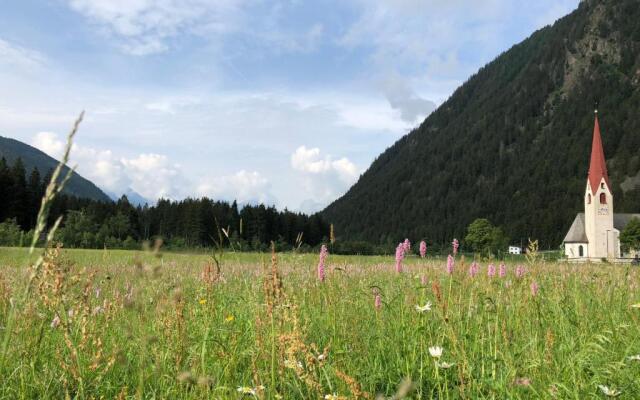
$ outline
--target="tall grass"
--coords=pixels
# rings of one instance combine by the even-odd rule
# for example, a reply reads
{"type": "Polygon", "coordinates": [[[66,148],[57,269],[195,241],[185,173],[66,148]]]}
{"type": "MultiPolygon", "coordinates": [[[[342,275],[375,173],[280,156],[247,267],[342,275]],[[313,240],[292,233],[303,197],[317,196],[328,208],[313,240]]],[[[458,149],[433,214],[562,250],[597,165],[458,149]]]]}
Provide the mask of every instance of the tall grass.
{"type": "MultiPolygon", "coordinates": [[[[269,255],[227,254],[220,277],[212,284],[201,277],[207,259],[201,256],[163,255],[164,260],[140,252],[104,251],[69,251],[52,249],[44,258],[43,271],[35,292],[22,307],[1,373],[0,394],[3,398],[118,398],[238,398],[245,396],[267,398],[368,398],[406,394],[410,398],[594,398],[604,396],[598,384],[622,391],[621,398],[640,398],[640,362],[628,358],[640,353],[639,320],[638,271],[630,267],[532,262],[524,276],[517,279],[514,265],[507,265],[507,277],[488,277],[484,263],[475,277],[469,276],[468,265],[458,260],[453,275],[447,274],[444,261],[424,261],[408,257],[402,275],[395,272],[394,259],[373,263],[367,257],[327,257],[325,282],[317,280],[317,256],[292,254],[278,255],[272,265],[269,255]],[[431,346],[442,346],[442,356],[436,360],[428,351],[431,346]],[[415,306],[432,302],[431,311],[418,312],[415,306]],[[381,295],[382,306],[376,310],[374,292],[381,295]],[[532,281],[540,287],[536,295],[531,292],[532,281]],[[56,315],[61,323],[52,328],[56,315]]],[[[4,266],[0,283],[0,315],[5,322],[13,294],[24,288],[27,276],[22,266],[4,266]]],[[[0,263],[19,250],[1,250],[0,263]]]]}

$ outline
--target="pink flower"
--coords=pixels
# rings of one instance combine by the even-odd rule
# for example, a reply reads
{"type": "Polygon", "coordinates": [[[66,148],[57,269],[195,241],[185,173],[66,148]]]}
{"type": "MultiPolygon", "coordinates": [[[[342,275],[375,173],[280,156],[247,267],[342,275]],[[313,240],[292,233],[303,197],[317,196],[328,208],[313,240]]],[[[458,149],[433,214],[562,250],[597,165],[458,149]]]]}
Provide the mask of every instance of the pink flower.
{"type": "Polygon", "coordinates": [[[453,249],[453,254],[454,256],[457,255],[459,247],[459,243],[457,239],[453,239],[452,245],[453,249]]]}
{"type": "Polygon", "coordinates": [[[521,265],[517,266],[515,274],[517,278],[522,278],[526,272],[525,267],[521,265]]]}
{"type": "Polygon", "coordinates": [[[469,270],[469,274],[471,277],[475,277],[475,275],[477,275],[479,269],[479,265],[475,262],[473,262],[470,266],[469,270]]]}
{"type": "Polygon", "coordinates": [[[447,262],[447,273],[451,275],[452,273],[453,275],[454,267],[454,262],[455,264],[454,258],[450,255],[448,255],[447,262]]]}
{"type": "Polygon", "coordinates": [[[319,257],[319,261],[317,269],[318,276],[318,280],[322,282],[324,281],[325,277],[325,261],[328,254],[328,250],[326,246],[322,244],[319,257]]]}
{"type": "Polygon", "coordinates": [[[411,244],[409,240],[410,239],[404,239],[406,240],[402,243],[403,249],[405,253],[406,254],[410,252],[411,244]]]}
{"type": "Polygon", "coordinates": [[[539,288],[538,284],[534,281],[533,281],[530,286],[532,296],[534,296],[534,297],[538,294],[539,288]]]}
{"type": "Polygon", "coordinates": [[[493,278],[496,274],[496,268],[494,264],[489,264],[487,268],[487,273],[488,277],[493,278]]]}
{"type": "Polygon", "coordinates": [[[396,270],[399,274],[400,273],[402,272],[402,260],[403,262],[405,252],[403,243],[399,243],[396,249],[395,261],[396,259],[396,270]]]}
{"type": "Polygon", "coordinates": [[[499,275],[502,279],[503,278],[506,276],[506,265],[503,263],[501,263],[499,267],[499,275]]]}
{"type": "Polygon", "coordinates": [[[60,325],[61,321],[61,320],[58,314],[57,313],[51,322],[50,327],[53,329],[57,328],[60,325]]]}
{"type": "Polygon", "coordinates": [[[374,306],[376,310],[380,310],[382,306],[381,297],[382,296],[378,293],[375,294],[374,302],[374,306]]]}
{"type": "Polygon", "coordinates": [[[420,256],[423,258],[425,258],[427,249],[427,246],[425,241],[421,241],[419,250],[420,252],[420,256]]]}

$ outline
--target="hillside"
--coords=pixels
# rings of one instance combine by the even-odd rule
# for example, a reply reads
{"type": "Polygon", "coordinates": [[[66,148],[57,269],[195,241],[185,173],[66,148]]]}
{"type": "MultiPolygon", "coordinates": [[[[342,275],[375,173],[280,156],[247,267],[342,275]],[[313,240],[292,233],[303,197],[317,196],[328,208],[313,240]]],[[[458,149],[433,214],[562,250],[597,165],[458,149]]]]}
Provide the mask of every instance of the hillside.
{"type": "MultiPolygon", "coordinates": [[[[29,145],[13,139],[0,136],[0,158],[4,157],[9,164],[13,164],[17,158],[21,158],[25,166],[27,174],[36,167],[40,172],[43,175],[57,166],[58,161],[49,156],[43,152],[29,145]]],[[[75,172],[67,183],[63,192],[72,196],[106,202],[111,202],[111,199],[93,183],[76,173],[75,172]]],[[[69,168],[65,167],[65,175],[69,168]]]]}
{"type": "Polygon", "coordinates": [[[478,71],[417,128],[402,138],[380,155],[347,193],[323,210],[323,216],[335,225],[338,237],[394,243],[407,236],[413,240],[424,238],[433,243],[446,243],[454,237],[463,237],[466,226],[476,217],[485,217],[502,226],[516,244],[527,237],[540,238],[544,247],[557,247],[575,215],[581,210],[593,128],[593,107],[599,101],[600,120],[610,176],[614,189],[616,212],[640,212],[640,0],[586,0],[572,13],[549,27],[543,28],[478,71]]]}

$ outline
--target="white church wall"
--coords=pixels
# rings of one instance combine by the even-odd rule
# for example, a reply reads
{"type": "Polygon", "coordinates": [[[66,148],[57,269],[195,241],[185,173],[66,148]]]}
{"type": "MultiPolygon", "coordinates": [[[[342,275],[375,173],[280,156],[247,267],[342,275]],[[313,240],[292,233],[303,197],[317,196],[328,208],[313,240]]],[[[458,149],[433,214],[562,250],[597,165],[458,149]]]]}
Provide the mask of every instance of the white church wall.
{"type": "Polygon", "coordinates": [[[571,259],[578,259],[585,258],[585,259],[589,257],[588,246],[586,243],[565,243],[565,256],[571,259]],[[582,245],[582,257],[580,254],[580,248],[582,245]]]}

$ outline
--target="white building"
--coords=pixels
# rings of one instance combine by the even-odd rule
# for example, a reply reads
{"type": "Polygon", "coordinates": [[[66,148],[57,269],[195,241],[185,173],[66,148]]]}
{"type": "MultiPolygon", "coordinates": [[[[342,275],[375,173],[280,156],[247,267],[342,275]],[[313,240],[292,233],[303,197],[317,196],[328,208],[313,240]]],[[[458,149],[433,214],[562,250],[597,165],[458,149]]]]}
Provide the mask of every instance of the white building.
{"type": "Polygon", "coordinates": [[[633,217],[640,218],[640,214],[613,214],[613,198],[610,181],[608,176],[597,114],[596,110],[595,122],[589,171],[584,198],[584,213],[579,213],[573,222],[564,240],[565,254],[570,261],[600,261],[604,259],[613,261],[622,257],[619,237],[620,233],[633,217]]]}
{"type": "Polygon", "coordinates": [[[521,247],[515,246],[509,246],[508,253],[509,251],[509,254],[519,255],[523,252],[522,251],[521,247]]]}

